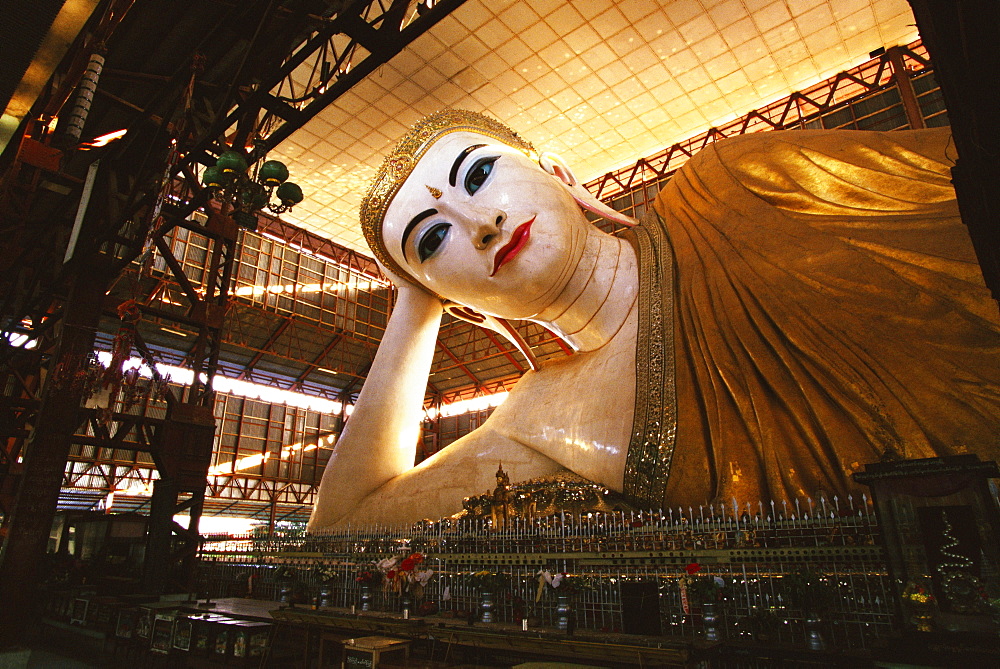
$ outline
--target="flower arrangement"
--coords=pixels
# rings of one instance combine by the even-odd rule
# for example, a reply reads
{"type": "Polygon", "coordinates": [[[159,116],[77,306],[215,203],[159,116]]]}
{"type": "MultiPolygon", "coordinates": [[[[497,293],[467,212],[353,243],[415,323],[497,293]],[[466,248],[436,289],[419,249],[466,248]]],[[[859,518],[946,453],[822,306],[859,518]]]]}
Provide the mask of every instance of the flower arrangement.
{"type": "Polygon", "coordinates": [[[987,598],[987,605],[995,623],[1000,624],[1000,597],[996,596],[992,596],[987,598]]]}
{"type": "Polygon", "coordinates": [[[914,625],[919,632],[931,632],[933,628],[933,612],[935,607],[936,599],[930,588],[930,578],[924,574],[907,582],[901,594],[901,599],[910,611],[910,623],[914,625]]]}
{"type": "Polygon", "coordinates": [[[710,604],[721,600],[725,583],[722,577],[700,574],[701,565],[697,563],[689,563],[685,568],[685,574],[679,580],[679,584],[686,597],[699,604],[710,604]]]}
{"type": "Polygon", "coordinates": [[[482,592],[488,592],[497,593],[505,590],[509,587],[510,581],[510,575],[502,572],[495,572],[487,570],[468,573],[466,577],[468,583],[472,588],[482,592]]]}
{"type": "Polygon", "coordinates": [[[804,611],[816,613],[822,613],[832,607],[836,600],[836,590],[827,583],[822,575],[817,572],[803,569],[789,574],[782,578],[782,582],[791,605],[804,611]]]}
{"type": "Polygon", "coordinates": [[[296,571],[286,565],[281,565],[277,567],[274,575],[275,581],[292,581],[296,579],[296,571]]]}
{"type": "Polygon", "coordinates": [[[365,586],[372,586],[380,584],[383,578],[382,573],[376,568],[367,568],[360,570],[355,578],[355,582],[365,586]]]}
{"type": "Polygon", "coordinates": [[[326,585],[332,584],[337,579],[338,573],[332,567],[326,566],[318,566],[314,571],[315,576],[320,583],[326,585]]]}
{"type": "Polygon", "coordinates": [[[423,588],[434,574],[433,570],[419,567],[424,562],[425,557],[422,553],[414,552],[404,558],[397,556],[384,559],[377,564],[378,569],[383,573],[388,587],[401,592],[409,592],[411,588],[422,591],[423,588]]]}
{"type": "Polygon", "coordinates": [[[566,594],[575,594],[585,592],[593,592],[597,590],[596,583],[589,577],[564,573],[557,573],[552,577],[552,581],[549,584],[553,589],[566,594]]]}
{"type": "Polygon", "coordinates": [[[926,578],[908,581],[901,594],[902,599],[908,603],[920,606],[933,604],[936,600],[933,594],[926,585],[926,578]]]}
{"type": "Polygon", "coordinates": [[[762,641],[769,641],[773,639],[778,635],[782,625],[782,618],[774,609],[758,607],[753,607],[748,615],[744,618],[743,622],[755,640],[762,641]]]}
{"type": "Polygon", "coordinates": [[[552,574],[550,570],[541,570],[537,572],[538,580],[535,602],[539,602],[547,585],[555,594],[572,595],[585,592],[593,592],[597,590],[597,584],[594,579],[586,576],[570,574],[563,572],[552,574]]]}

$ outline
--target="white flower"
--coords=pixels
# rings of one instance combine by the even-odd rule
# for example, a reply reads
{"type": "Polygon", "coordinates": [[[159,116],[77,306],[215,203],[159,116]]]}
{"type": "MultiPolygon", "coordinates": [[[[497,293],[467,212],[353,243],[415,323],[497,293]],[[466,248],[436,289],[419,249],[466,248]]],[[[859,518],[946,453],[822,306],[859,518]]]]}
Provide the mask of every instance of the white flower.
{"type": "Polygon", "coordinates": [[[402,559],[401,557],[398,556],[386,558],[378,562],[377,565],[378,569],[384,573],[396,568],[396,567],[402,559]]]}

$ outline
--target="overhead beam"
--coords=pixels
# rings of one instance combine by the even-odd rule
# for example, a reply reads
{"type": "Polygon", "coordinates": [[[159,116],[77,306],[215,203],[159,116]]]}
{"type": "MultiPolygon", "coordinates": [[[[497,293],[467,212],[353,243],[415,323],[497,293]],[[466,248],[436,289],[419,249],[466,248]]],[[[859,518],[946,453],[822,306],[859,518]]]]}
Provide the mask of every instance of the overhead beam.
{"type": "Polygon", "coordinates": [[[267,340],[248,363],[238,377],[240,379],[246,379],[255,367],[269,350],[274,343],[278,340],[292,322],[292,317],[286,317],[272,333],[267,340]]]}
{"type": "MultiPolygon", "coordinates": [[[[203,139],[193,145],[189,157],[207,165],[211,160],[209,152],[217,138],[246,114],[248,109],[277,109],[283,122],[256,146],[251,157],[251,162],[260,159],[330,104],[401,51],[414,40],[462,4],[466,0],[440,0],[404,27],[400,25],[410,0],[393,0],[388,9],[382,12],[383,3],[378,0],[359,0],[339,12],[335,17],[319,27],[316,33],[289,57],[269,78],[262,81],[253,94],[211,124],[203,139]],[[312,96],[309,103],[292,114],[288,104],[275,95],[274,91],[304,63],[329,47],[332,39],[340,34],[349,37],[352,41],[343,51],[351,51],[356,43],[369,53],[345,71],[335,67],[329,74],[329,80],[317,82],[317,90],[324,90],[312,96]]],[[[173,175],[180,174],[179,166],[174,168],[173,175]]]]}
{"type": "MultiPolygon", "coordinates": [[[[288,121],[277,128],[255,151],[256,156],[262,156],[278,145],[323,109],[400,52],[414,40],[465,2],[465,0],[440,0],[400,30],[399,22],[408,3],[403,0],[395,0],[385,14],[366,21],[370,25],[383,22],[378,31],[378,39],[374,49],[368,49],[369,55],[359,62],[352,62],[351,67],[346,73],[334,73],[336,80],[325,85],[325,92],[315,96],[305,107],[300,121],[288,121]]],[[[346,26],[338,25],[330,27],[349,36],[352,25],[357,30],[355,21],[362,13],[349,12],[343,15],[346,26]]],[[[285,68],[288,77],[298,64],[291,64],[298,58],[292,58],[285,68]]],[[[300,63],[311,54],[303,54],[300,63]]],[[[369,9],[379,4],[371,3],[369,9]]]]}
{"type": "Polygon", "coordinates": [[[322,362],[343,339],[343,334],[337,331],[322,351],[307,367],[296,379],[292,385],[293,388],[298,388],[309,375],[319,367],[322,362]]]}
{"type": "Polygon", "coordinates": [[[475,385],[477,389],[481,387],[482,383],[480,379],[470,370],[466,366],[463,361],[458,358],[450,349],[439,340],[438,341],[438,347],[444,352],[446,356],[452,360],[456,367],[462,371],[475,385]]]}

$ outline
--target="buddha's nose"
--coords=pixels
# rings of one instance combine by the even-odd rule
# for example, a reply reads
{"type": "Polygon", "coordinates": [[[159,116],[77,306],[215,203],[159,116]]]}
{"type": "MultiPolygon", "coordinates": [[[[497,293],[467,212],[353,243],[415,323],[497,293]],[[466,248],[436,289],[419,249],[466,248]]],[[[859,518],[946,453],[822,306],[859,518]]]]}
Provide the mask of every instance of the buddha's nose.
{"type": "Polygon", "coordinates": [[[487,215],[481,217],[474,231],[474,245],[479,250],[483,250],[487,248],[492,240],[500,234],[500,227],[506,219],[506,213],[502,211],[497,210],[490,212],[482,212],[487,215]]]}

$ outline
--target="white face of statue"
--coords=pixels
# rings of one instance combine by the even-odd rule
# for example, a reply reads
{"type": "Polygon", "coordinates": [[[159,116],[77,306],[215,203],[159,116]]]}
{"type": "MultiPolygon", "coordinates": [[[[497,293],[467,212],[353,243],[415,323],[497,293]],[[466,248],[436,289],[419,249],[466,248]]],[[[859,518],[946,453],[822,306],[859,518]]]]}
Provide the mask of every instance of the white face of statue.
{"type": "Polygon", "coordinates": [[[582,254],[590,225],[562,182],[541,169],[538,164],[514,148],[473,132],[456,132],[439,139],[421,159],[388,207],[383,225],[384,243],[391,256],[417,281],[439,295],[485,313],[504,318],[530,318],[552,303],[568,282],[582,254]],[[432,188],[441,195],[435,199],[432,188]]]}

